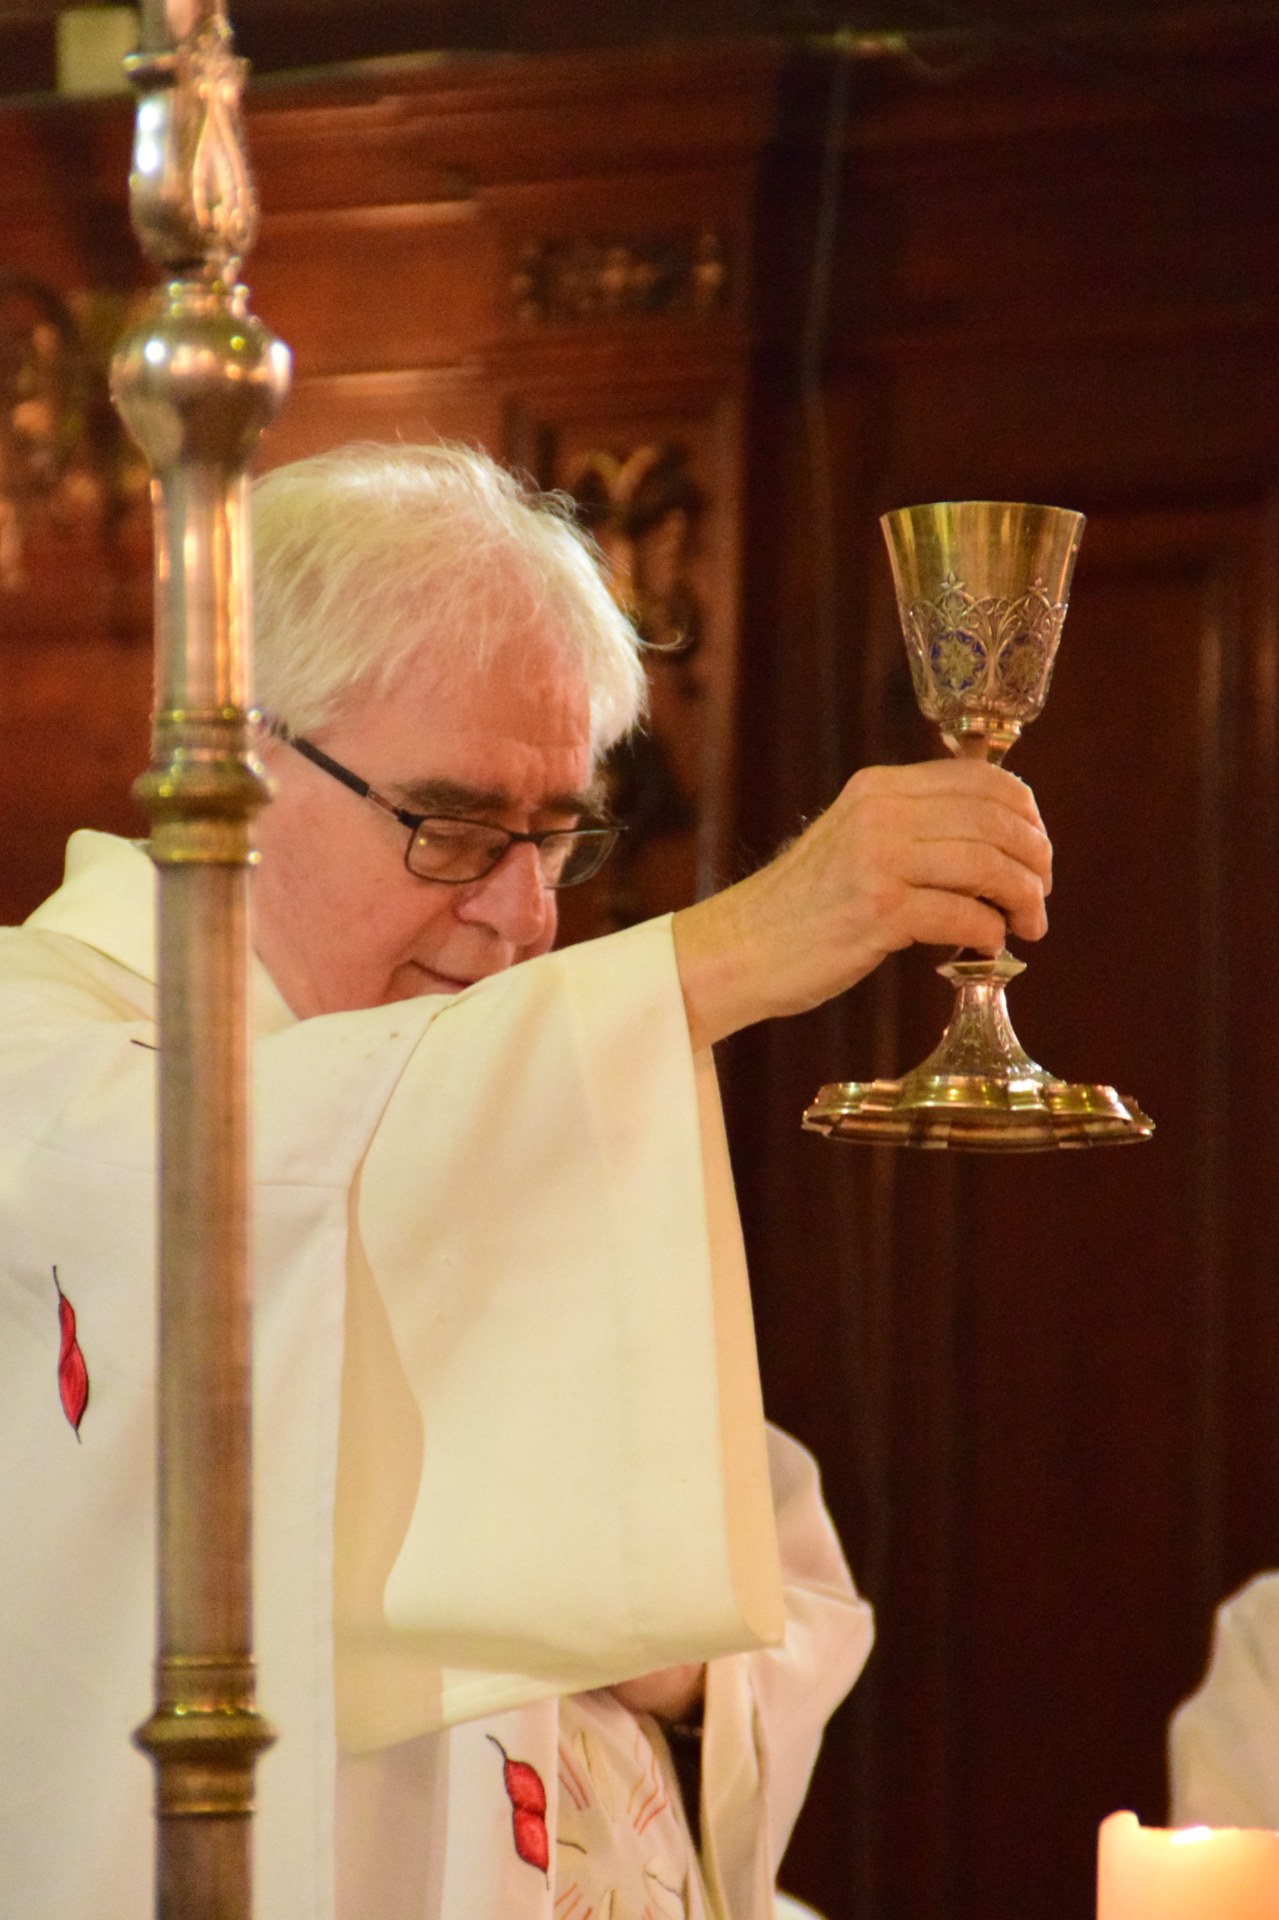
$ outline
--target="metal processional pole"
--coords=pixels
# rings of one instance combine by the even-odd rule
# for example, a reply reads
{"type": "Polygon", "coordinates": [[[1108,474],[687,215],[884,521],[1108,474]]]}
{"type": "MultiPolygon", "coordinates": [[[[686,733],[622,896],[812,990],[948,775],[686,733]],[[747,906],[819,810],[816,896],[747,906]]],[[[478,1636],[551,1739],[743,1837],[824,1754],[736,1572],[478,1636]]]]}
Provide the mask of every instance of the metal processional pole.
{"type": "Polygon", "coordinates": [[[268,795],[252,749],[247,471],[261,432],[288,390],[288,351],[249,315],[237,269],[253,238],[257,211],[241,145],[238,108],[244,80],[220,0],[145,0],[140,51],[128,64],[139,98],[130,188],[135,229],[167,283],[118,349],[112,375],[117,406],[151,462],[155,536],[156,699],[151,766],[137,787],[152,819],[150,850],[157,869],[159,1020],[159,1610],[154,1711],[135,1737],[155,1764],[159,1920],[248,1920],[252,1907],[250,1830],[256,1757],[274,1736],[256,1709],[252,1645],[248,1049],[248,885],[254,816],[268,795]]]}

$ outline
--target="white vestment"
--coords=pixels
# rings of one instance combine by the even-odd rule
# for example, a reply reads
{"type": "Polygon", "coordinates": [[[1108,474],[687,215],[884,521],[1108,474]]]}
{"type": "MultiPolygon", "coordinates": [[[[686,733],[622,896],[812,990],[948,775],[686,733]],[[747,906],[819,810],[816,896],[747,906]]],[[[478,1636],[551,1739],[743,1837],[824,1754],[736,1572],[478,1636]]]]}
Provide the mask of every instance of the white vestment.
{"type": "Polygon", "coordinates": [[[1199,1689],[1174,1713],[1169,1732],[1171,1815],[1174,1824],[1279,1829],[1279,1574],[1267,1573],[1252,1580],[1217,1609],[1209,1667],[1199,1689]]]}
{"type": "MultiPolygon", "coordinates": [[[[710,1057],[691,1055],[667,922],[521,965],[462,994],[295,1022],[262,968],[254,966],[256,1608],[261,1706],[283,1735],[260,1765],[255,1884],[263,1920],[551,1920],[564,1773],[586,1799],[581,1757],[636,1727],[600,1689],[677,1661],[710,1659],[702,1798],[708,1901],[716,1920],[762,1920],[825,1719],[864,1661],[871,1631],[820,1505],[808,1456],[763,1428],[741,1242],[710,1057]],[[506,1762],[536,1771],[546,1810],[529,1809],[506,1762]],[[335,1909],[335,1813],[342,1832],[344,1895],[335,1909]],[[549,1871],[536,1865],[540,1817],[552,1852],[549,1871]]],[[[149,1766],[126,1742],[149,1709],[153,1646],[154,940],[150,862],[131,844],[89,834],[73,840],[64,888],[0,944],[0,1394],[6,1550],[1,1558],[5,1790],[0,1822],[0,1913],[24,1920],[132,1920],[148,1910],[152,1850],[149,1766]],[[77,1439],[59,1397],[59,1335],[71,1310],[90,1395],[77,1439]]]]}

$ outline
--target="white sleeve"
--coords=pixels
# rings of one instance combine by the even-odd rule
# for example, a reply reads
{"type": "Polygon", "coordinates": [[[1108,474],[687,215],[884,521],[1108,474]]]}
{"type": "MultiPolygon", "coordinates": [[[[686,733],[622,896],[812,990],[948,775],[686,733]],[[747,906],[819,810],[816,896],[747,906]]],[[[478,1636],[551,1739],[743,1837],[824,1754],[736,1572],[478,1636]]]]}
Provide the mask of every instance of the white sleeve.
{"type": "Polygon", "coordinates": [[[874,1639],[871,1608],[859,1597],[822,1499],[818,1471],[812,1457],[794,1440],[770,1426],[768,1443],[783,1572],[786,1624],[781,1645],[712,1662],[708,1668],[702,1790],[703,1852],[720,1909],[734,1920],[759,1920],[772,1913],[776,1875],[811,1777],[826,1721],[860,1674],[874,1639]]]}
{"type": "Polygon", "coordinates": [[[1279,1828],[1279,1573],[1255,1578],[1217,1610],[1209,1667],[1199,1689],[1175,1712],[1169,1734],[1172,1823],[1279,1828]]]}
{"type": "Polygon", "coordinates": [[[783,1626],[781,1587],[745,1266],[711,1061],[691,1055],[668,922],[656,922],[525,965],[451,1001],[432,1020],[393,1091],[361,1173],[352,1272],[371,1306],[362,1369],[348,1365],[343,1408],[343,1459],[366,1453],[355,1515],[340,1496],[336,1579],[339,1725],[348,1749],[368,1748],[552,1694],[587,1690],[663,1666],[778,1640],[783,1626]]]}

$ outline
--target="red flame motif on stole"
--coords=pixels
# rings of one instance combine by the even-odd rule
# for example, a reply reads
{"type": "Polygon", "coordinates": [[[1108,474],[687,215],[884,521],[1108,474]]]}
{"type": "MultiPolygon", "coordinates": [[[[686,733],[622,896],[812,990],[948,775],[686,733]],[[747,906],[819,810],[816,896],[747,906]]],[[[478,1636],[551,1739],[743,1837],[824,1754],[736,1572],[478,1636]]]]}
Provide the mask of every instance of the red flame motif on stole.
{"type": "Polygon", "coordinates": [[[490,1734],[488,1738],[502,1756],[504,1785],[512,1807],[512,1824],[515,1849],[520,1859],[546,1874],[549,1867],[549,1840],[545,1818],[547,1800],[545,1789],[537,1770],[528,1763],[510,1759],[499,1741],[490,1734]]]}
{"type": "Polygon", "coordinates": [[[65,1414],[79,1441],[79,1429],[89,1400],[89,1384],[87,1366],[76,1335],[76,1318],[74,1310],[63,1292],[55,1265],[52,1270],[55,1287],[57,1291],[60,1332],[60,1346],[57,1369],[60,1399],[65,1414]]]}

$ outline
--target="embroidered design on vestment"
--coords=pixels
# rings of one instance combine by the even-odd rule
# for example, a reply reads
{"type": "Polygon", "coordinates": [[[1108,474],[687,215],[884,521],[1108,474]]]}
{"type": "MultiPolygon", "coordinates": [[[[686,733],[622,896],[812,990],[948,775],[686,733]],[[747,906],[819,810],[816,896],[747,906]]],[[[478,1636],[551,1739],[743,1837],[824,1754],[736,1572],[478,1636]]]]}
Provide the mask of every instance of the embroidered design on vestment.
{"type": "Polygon", "coordinates": [[[545,1816],[547,1803],[544,1785],[536,1769],[527,1763],[510,1759],[499,1741],[491,1733],[488,1738],[502,1756],[504,1786],[512,1808],[512,1824],[515,1849],[520,1859],[546,1874],[549,1867],[549,1842],[545,1816]]]}
{"type": "Polygon", "coordinates": [[[58,1299],[60,1345],[57,1368],[60,1400],[67,1419],[79,1440],[79,1429],[89,1400],[89,1381],[86,1363],[77,1338],[75,1312],[61,1287],[57,1269],[54,1265],[52,1272],[58,1299]]]}
{"type": "Polygon", "coordinates": [[[689,1877],[692,1857],[686,1830],[681,1839],[673,1829],[671,1793],[655,1749],[636,1720],[631,1722],[628,1739],[617,1740],[612,1751],[585,1726],[566,1740],[562,1727],[558,1753],[560,1790],[557,1847],[564,1851],[558,1862],[553,1905],[554,1920],[691,1920],[689,1877]]]}

